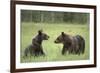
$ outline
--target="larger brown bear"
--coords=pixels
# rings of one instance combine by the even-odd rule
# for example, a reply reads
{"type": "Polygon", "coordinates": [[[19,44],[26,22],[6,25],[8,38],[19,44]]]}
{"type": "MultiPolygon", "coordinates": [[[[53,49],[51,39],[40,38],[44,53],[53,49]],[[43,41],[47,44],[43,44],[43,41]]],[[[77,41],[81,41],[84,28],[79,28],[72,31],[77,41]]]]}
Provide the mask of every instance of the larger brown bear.
{"type": "Polygon", "coordinates": [[[27,56],[29,54],[34,56],[45,55],[44,50],[43,52],[42,44],[43,40],[48,40],[49,38],[50,37],[46,34],[41,31],[43,30],[39,30],[37,35],[32,39],[32,44],[31,44],[27,47],[26,48],[24,52],[25,56],[27,56]]]}
{"type": "Polygon", "coordinates": [[[63,45],[62,53],[63,55],[68,51],[69,54],[77,54],[84,53],[85,47],[85,42],[84,38],[79,35],[73,36],[66,34],[63,32],[62,31],[61,36],[60,34],[54,42],[57,43],[62,43],[63,45]]]}

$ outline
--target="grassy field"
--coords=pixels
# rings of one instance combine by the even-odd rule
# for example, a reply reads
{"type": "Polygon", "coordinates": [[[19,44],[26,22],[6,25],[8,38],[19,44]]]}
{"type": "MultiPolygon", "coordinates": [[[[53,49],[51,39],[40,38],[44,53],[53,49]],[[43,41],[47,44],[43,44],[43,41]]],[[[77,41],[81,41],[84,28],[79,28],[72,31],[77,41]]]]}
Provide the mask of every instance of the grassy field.
{"type": "Polygon", "coordinates": [[[84,60],[89,59],[89,29],[87,25],[82,25],[76,24],[78,25],[72,24],[51,24],[43,23],[45,24],[41,23],[27,23],[23,22],[21,25],[21,50],[20,48],[21,52],[20,50],[21,54],[21,61],[22,63],[29,62],[39,62],[54,61],[62,61],[77,60],[84,60]],[[63,56],[61,53],[62,48],[62,44],[55,44],[54,41],[56,38],[56,37],[60,35],[62,31],[63,31],[68,34],[72,35],[76,35],[78,34],[84,37],[85,41],[85,53],[80,55],[71,55],[67,54],[63,56]],[[32,40],[32,39],[36,34],[37,36],[37,31],[42,28],[44,32],[48,34],[50,37],[48,41],[44,41],[43,44],[43,49],[46,55],[47,56],[43,56],[37,57],[31,56],[23,58],[23,53],[26,47],[30,44],[31,44],[32,40]]]}

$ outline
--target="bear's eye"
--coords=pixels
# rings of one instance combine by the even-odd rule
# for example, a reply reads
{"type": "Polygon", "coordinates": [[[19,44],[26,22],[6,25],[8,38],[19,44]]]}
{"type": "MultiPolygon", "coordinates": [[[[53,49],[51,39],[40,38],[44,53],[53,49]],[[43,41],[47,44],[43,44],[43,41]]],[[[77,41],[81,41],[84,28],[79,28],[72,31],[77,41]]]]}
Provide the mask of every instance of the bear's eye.
{"type": "Polygon", "coordinates": [[[57,39],[58,40],[60,40],[59,36],[57,39]]]}
{"type": "Polygon", "coordinates": [[[48,35],[44,34],[44,37],[48,35]]]}

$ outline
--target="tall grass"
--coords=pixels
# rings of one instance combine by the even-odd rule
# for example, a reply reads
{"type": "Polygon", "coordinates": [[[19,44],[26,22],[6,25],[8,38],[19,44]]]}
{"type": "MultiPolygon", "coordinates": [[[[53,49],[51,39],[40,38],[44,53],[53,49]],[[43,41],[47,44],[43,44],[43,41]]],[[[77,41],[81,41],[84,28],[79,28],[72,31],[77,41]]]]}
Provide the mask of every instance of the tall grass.
{"type": "Polygon", "coordinates": [[[84,60],[89,59],[89,47],[90,49],[89,44],[89,29],[87,25],[83,24],[76,24],[78,25],[72,24],[55,24],[39,23],[23,23],[25,22],[21,23],[21,44],[20,51],[21,55],[20,59],[21,57],[21,62],[39,62],[54,61],[62,61],[77,60],[84,60]],[[67,54],[63,56],[61,53],[63,44],[62,46],[62,44],[55,44],[54,41],[56,38],[56,37],[60,35],[62,31],[68,34],[73,35],[73,36],[78,34],[79,35],[83,36],[85,40],[85,53],[80,55],[77,55],[67,54]],[[30,44],[31,44],[32,40],[32,39],[36,34],[37,36],[37,32],[39,29],[43,29],[43,32],[47,33],[50,37],[50,39],[46,41],[43,41],[42,46],[43,44],[43,49],[46,55],[47,56],[42,56],[38,57],[30,56],[23,58],[23,53],[26,47],[30,44]]]}

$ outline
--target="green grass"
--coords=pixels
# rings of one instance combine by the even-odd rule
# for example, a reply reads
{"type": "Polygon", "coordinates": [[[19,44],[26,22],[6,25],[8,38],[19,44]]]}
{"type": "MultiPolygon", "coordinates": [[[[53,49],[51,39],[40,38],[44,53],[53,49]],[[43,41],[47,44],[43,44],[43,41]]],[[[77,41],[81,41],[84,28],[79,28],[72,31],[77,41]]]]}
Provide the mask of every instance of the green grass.
{"type": "Polygon", "coordinates": [[[89,30],[87,25],[83,24],[79,25],[81,24],[74,25],[76,24],[55,24],[39,23],[24,23],[24,21],[21,25],[21,50],[20,48],[21,52],[21,61],[22,63],[29,62],[39,62],[54,61],[62,61],[77,60],[84,60],[89,59],[89,30]],[[62,46],[62,44],[55,44],[54,41],[56,38],[56,37],[60,35],[62,31],[63,31],[68,34],[72,35],[76,35],[78,34],[84,37],[85,41],[85,53],[80,55],[77,55],[67,54],[63,56],[61,53],[63,44],[62,46]],[[45,41],[43,41],[43,49],[46,55],[47,56],[42,56],[38,57],[30,56],[23,58],[23,53],[26,47],[30,44],[31,44],[32,40],[32,39],[36,34],[37,36],[37,31],[40,29],[44,29],[42,30],[50,36],[50,39],[45,41]]]}

